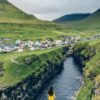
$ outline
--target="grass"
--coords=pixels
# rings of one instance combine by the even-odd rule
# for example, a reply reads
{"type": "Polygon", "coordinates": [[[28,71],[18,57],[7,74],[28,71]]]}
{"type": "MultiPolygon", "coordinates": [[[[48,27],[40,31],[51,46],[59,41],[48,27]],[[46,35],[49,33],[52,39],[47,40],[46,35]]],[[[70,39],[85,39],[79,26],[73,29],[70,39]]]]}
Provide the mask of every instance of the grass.
{"type": "MultiPolygon", "coordinates": [[[[47,21],[43,21],[39,20],[33,16],[32,15],[28,15],[25,13],[21,11],[9,3],[5,4],[5,6],[3,6],[0,2],[0,39],[3,38],[10,38],[11,40],[5,42],[10,43],[15,43],[13,42],[17,39],[26,40],[30,40],[34,41],[38,39],[43,40],[44,40],[47,38],[59,39],[60,36],[71,35],[79,35],[82,37],[86,37],[93,36],[97,34],[100,34],[100,22],[98,19],[98,14],[94,15],[89,19],[88,19],[81,23],[79,21],[78,23],[74,22],[70,23],[66,25],[61,25],[51,22],[47,21]],[[96,18],[96,22],[95,20],[96,18]]],[[[36,51],[32,52],[26,51],[22,53],[16,53],[16,52],[5,54],[0,54],[0,62],[3,62],[4,64],[3,66],[5,70],[4,73],[3,77],[0,77],[0,88],[7,87],[14,85],[33,73],[37,74],[44,69],[44,65],[47,65],[47,57],[50,62],[55,63],[55,62],[59,64],[59,63],[62,58],[61,54],[62,50],[61,48],[55,48],[53,49],[49,49],[41,51],[41,50],[36,51]],[[29,57],[34,55],[39,57],[39,59],[38,60],[33,63],[31,64],[33,65],[28,66],[24,63],[25,57],[29,57]],[[20,62],[18,64],[11,62],[11,59],[16,59],[20,62]],[[39,60],[40,58],[40,61],[37,61],[39,60]]],[[[88,96],[89,99],[87,100],[90,100],[91,96],[91,92],[94,86],[93,82],[94,81],[87,77],[89,77],[95,73],[97,77],[100,73],[100,48],[100,41],[98,38],[97,40],[91,41],[90,41],[87,43],[77,44],[75,50],[79,52],[82,57],[84,57],[85,61],[84,62],[85,66],[84,70],[85,80],[86,86],[81,89],[77,98],[77,100],[86,100],[88,96]],[[94,52],[91,50],[94,50],[96,54],[94,56],[94,52]],[[92,59],[89,58],[91,58],[92,56],[92,59]],[[89,59],[87,60],[88,57],[89,59]]],[[[100,97],[96,97],[94,98],[98,98],[100,97]]],[[[94,99],[92,100],[96,100],[98,99],[94,99]]]]}
{"type": "Polygon", "coordinates": [[[21,19],[36,19],[34,16],[30,15],[28,15],[17,8],[11,4],[9,3],[4,4],[4,6],[1,2],[0,4],[0,18],[8,18],[21,19]]]}
{"type": "Polygon", "coordinates": [[[13,53],[9,54],[3,55],[1,53],[0,58],[1,59],[0,62],[3,62],[4,73],[3,77],[0,77],[0,88],[8,86],[11,86],[21,81],[21,80],[34,73],[37,74],[39,70],[43,70],[43,68],[47,62],[46,61],[46,60],[50,61],[49,60],[51,61],[51,59],[53,64],[53,62],[56,63],[54,62],[59,63],[61,60],[62,59],[58,57],[59,55],[62,56],[61,54],[63,49],[62,48],[64,47],[58,47],[56,48],[44,50],[41,51],[41,50],[36,51],[32,52],[15,53],[11,54],[13,53]],[[28,65],[23,62],[26,60],[22,60],[28,57],[34,56],[33,57],[37,55],[41,60],[39,60],[33,61],[32,65],[28,65]],[[19,63],[17,64],[11,61],[12,58],[18,61],[19,63]]]}
{"type": "Polygon", "coordinates": [[[100,47],[99,43],[100,45],[100,41],[98,38],[97,40],[89,41],[86,43],[81,43],[76,45],[74,49],[74,51],[80,55],[80,57],[83,61],[84,69],[83,68],[84,80],[85,84],[80,90],[76,100],[81,100],[79,99],[83,100],[87,100],[88,97],[88,100],[91,100],[93,96],[93,99],[94,100],[95,100],[94,98],[98,98],[98,94],[96,97],[94,97],[94,94],[93,89],[95,89],[95,77],[98,83],[100,83],[100,81],[98,77],[99,77],[100,73],[100,47]]]}
{"type": "Polygon", "coordinates": [[[53,32],[57,30],[61,30],[64,28],[62,27],[61,29],[61,26],[52,22],[47,21],[43,21],[39,20],[33,16],[31,15],[29,15],[21,11],[17,8],[11,4],[9,3],[5,4],[5,6],[3,6],[0,2],[0,38],[11,38],[12,40],[13,41],[17,39],[28,40],[34,40],[41,39],[52,38],[54,39],[60,36],[65,35],[65,34],[60,33],[60,34],[53,32]]]}
{"type": "Polygon", "coordinates": [[[76,99],[77,100],[91,100],[91,95],[92,97],[91,92],[92,88],[93,90],[93,82],[88,79],[86,80],[85,81],[85,86],[81,88],[79,93],[76,99]]]}

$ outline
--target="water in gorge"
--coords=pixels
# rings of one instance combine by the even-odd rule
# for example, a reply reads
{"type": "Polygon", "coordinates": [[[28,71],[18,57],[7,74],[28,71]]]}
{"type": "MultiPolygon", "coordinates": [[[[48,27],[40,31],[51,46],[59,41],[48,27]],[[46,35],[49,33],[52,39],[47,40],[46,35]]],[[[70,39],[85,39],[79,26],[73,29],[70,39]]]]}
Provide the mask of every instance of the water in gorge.
{"type": "Polygon", "coordinates": [[[74,61],[72,57],[67,58],[64,62],[64,68],[62,72],[57,75],[51,80],[47,83],[46,84],[44,88],[40,94],[38,98],[38,100],[48,100],[47,95],[48,90],[50,86],[53,86],[56,97],[56,100],[73,100],[74,98],[74,96],[77,90],[80,88],[82,80],[82,73],[79,69],[79,65],[77,65],[74,61]]]}

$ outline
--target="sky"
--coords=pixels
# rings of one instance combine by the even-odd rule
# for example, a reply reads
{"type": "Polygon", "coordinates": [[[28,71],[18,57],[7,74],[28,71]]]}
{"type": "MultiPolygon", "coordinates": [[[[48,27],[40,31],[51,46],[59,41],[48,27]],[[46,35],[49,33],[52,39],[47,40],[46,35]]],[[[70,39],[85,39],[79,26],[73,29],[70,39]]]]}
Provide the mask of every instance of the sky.
{"type": "Polygon", "coordinates": [[[40,19],[44,20],[48,20],[50,21],[60,17],[67,14],[78,13],[86,13],[90,12],[91,13],[95,11],[100,8],[100,0],[7,0],[9,1],[19,8],[25,12],[29,14],[31,14],[35,16],[40,19]]]}

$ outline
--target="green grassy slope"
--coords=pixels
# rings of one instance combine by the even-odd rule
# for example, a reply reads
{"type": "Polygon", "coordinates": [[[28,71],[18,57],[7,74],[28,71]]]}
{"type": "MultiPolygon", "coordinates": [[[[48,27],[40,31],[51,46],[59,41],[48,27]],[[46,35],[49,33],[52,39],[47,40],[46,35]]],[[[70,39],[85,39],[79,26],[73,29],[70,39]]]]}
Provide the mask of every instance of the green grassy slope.
{"type": "Polygon", "coordinates": [[[0,38],[10,38],[14,40],[16,39],[20,39],[27,40],[27,39],[34,40],[38,39],[42,38],[40,39],[51,38],[57,38],[57,37],[65,34],[60,33],[62,34],[55,33],[56,30],[61,30],[64,28],[59,25],[52,22],[39,20],[33,16],[31,15],[29,15],[20,10],[11,4],[7,2],[7,3],[2,4],[1,2],[0,5],[0,38]]]}
{"type": "Polygon", "coordinates": [[[75,30],[78,32],[76,33],[82,36],[82,37],[86,37],[98,34],[100,34],[100,9],[98,10],[89,16],[85,19],[80,21],[75,21],[69,22],[62,24],[61,25],[65,27],[67,28],[65,29],[75,30]]]}
{"type": "MultiPolygon", "coordinates": [[[[59,36],[65,35],[65,33],[59,32],[57,31],[64,29],[61,26],[52,22],[46,21],[42,21],[35,18],[34,16],[28,15],[25,13],[21,11],[15,7],[11,4],[7,2],[7,3],[2,4],[1,2],[0,5],[0,39],[5,38],[10,38],[10,40],[6,42],[9,43],[9,42],[14,43],[15,39],[27,40],[31,40],[33,41],[37,39],[55,38],[56,38],[59,36]]],[[[7,86],[10,86],[15,84],[22,80],[24,78],[25,78],[33,73],[37,74],[43,68],[47,58],[51,60],[51,58],[52,60],[57,52],[59,56],[60,52],[59,50],[63,50],[60,48],[53,48],[55,49],[42,50],[31,52],[32,51],[27,51],[20,53],[15,52],[4,54],[0,54],[0,65],[2,62],[4,70],[4,74],[1,78],[0,76],[0,88],[7,86]],[[21,58],[32,55],[37,55],[40,57],[41,54],[43,54],[45,53],[46,58],[41,60],[40,62],[33,62],[33,63],[30,67],[22,62],[23,63],[17,63],[17,64],[13,62],[13,60],[21,58]]],[[[55,60],[59,59],[55,57],[55,60]]]]}
{"type": "MultiPolygon", "coordinates": [[[[76,21],[70,21],[68,22],[68,21],[67,22],[65,21],[65,22],[61,23],[62,25],[66,26],[66,28],[74,29],[77,30],[81,32],[81,31],[87,31],[87,32],[91,30],[96,30],[97,31],[97,30],[100,30],[100,9],[98,9],[97,11],[94,12],[95,12],[89,15],[89,16],[83,19],[84,19],[79,21],[79,20],[76,20],[76,21]]],[[[62,17],[63,18],[63,17],[62,17]]],[[[63,20],[63,19],[62,20],[63,20]]]]}
{"type": "Polygon", "coordinates": [[[86,13],[83,14],[79,13],[80,14],[75,14],[65,15],[53,21],[59,23],[64,23],[62,24],[66,23],[65,24],[67,23],[79,21],[84,19],[88,17],[89,16],[91,15],[88,13],[84,14],[86,13]]]}
{"type": "Polygon", "coordinates": [[[89,17],[82,21],[77,24],[83,25],[82,26],[82,28],[85,29],[100,29],[100,9],[98,9],[98,10],[89,16],[89,17]]]}
{"type": "Polygon", "coordinates": [[[44,50],[42,50],[31,52],[16,53],[12,54],[0,55],[0,62],[4,63],[3,64],[3,67],[5,71],[4,70],[4,74],[1,78],[0,76],[0,88],[2,89],[4,87],[8,87],[14,85],[27,77],[33,73],[36,75],[42,71],[44,67],[46,67],[48,65],[47,61],[51,61],[50,62],[52,61],[53,64],[59,64],[59,62],[61,62],[63,58],[64,54],[63,56],[64,48],[67,48],[65,47],[59,47],[57,48],[50,49],[44,50]],[[32,60],[32,63],[28,65],[28,64],[25,63],[25,59],[26,59],[29,58],[32,60]],[[18,63],[13,62],[12,59],[16,61],[18,63]]]}
{"type": "MultiPolygon", "coordinates": [[[[33,15],[29,15],[15,7],[15,6],[13,6],[11,3],[8,2],[6,3],[6,2],[5,3],[2,3],[2,2],[0,3],[0,18],[27,19],[29,20],[29,19],[36,19],[33,15]]],[[[1,0],[2,1],[2,0],[1,0]]]]}
{"type": "Polygon", "coordinates": [[[98,38],[97,40],[86,42],[88,43],[83,43],[77,44],[74,48],[74,53],[78,56],[80,56],[81,61],[84,66],[83,71],[83,75],[84,85],[81,87],[76,100],[93,100],[91,99],[95,100],[99,100],[100,99],[100,95],[99,94],[95,95],[95,91],[99,90],[100,92],[100,78],[99,80],[100,76],[100,47],[99,43],[100,45],[100,41],[98,38]]]}

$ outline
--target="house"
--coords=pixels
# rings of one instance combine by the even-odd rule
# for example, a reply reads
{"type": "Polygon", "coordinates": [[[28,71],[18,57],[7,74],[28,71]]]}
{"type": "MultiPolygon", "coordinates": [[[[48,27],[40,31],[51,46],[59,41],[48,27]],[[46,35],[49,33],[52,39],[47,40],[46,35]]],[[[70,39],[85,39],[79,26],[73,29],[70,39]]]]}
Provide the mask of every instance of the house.
{"type": "Polygon", "coordinates": [[[7,48],[6,46],[3,50],[3,52],[9,53],[13,50],[11,48],[7,46],[7,48]]]}
{"type": "Polygon", "coordinates": [[[33,45],[33,42],[32,41],[28,41],[27,44],[27,45],[30,49],[33,45]]]}
{"type": "Polygon", "coordinates": [[[57,45],[61,45],[62,44],[62,40],[56,40],[55,43],[57,45]]]}
{"type": "Polygon", "coordinates": [[[0,52],[2,52],[2,48],[0,48],[0,52]]]}
{"type": "Polygon", "coordinates": [[[24,50],[25,44],[23,43],[22,42],[18,48],[18,52],[23,52],[24,50]]]}
{"type": "Polygon", "coordinates": [[[77,42],[81,40],[80,37],[81,36],[75,36],[74,38],[74,42],[77,42]]]}
{"type": "Polygon", "coordinates": [[[23,52],[24,50],[22,48],[18,48],[18,52],[23,52]]]}
{"type": "Polygon", "coordinates": [[[20,45],[21,41],[19,39],[15,41],[16,45],[20,45]]]}
{"type": "Polygon", "coordinates": [[[29,49],[32,51],[36,50],[37,49],[33,46],[29,49]]]}
{"type": "Polygon", "coordinates": [[[37,49],[40,48],[41,48],[42,44],[41,42],[37,41],[34,43],[34,45],[37,49]]]}

